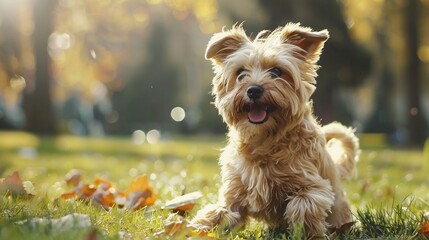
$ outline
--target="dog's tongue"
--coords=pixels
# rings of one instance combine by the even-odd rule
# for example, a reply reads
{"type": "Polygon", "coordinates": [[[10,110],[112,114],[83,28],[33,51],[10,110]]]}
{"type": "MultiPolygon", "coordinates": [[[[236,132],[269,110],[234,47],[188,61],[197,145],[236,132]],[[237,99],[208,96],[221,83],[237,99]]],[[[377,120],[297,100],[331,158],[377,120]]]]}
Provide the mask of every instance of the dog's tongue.
{"type": "Polygon", "coordinates": [[[266,109],[265,107],[252,105],[249,112],[248,113],[248,117],[250,121],[254,123],[258,123],[262,122],[266,119],[267,113],[266,109]]]}

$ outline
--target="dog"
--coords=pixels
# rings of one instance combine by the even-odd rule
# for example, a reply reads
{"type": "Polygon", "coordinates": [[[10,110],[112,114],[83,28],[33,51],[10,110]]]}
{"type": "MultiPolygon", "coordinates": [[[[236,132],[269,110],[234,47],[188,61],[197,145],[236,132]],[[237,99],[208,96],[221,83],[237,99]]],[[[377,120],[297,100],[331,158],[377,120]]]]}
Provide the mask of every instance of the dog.
{"type": "Polygon", "coordinates": [[[220,32],[213,35],[208,44],[205,54],[206,59],[211,60],[215,75],[212,81],[214,99],[214,104],[228,127],[228,143],[222,152],[219,160],[222,184],[217,203],[208,205],[199,210],[191,223],[201,229],[210,229],[223,223],[231,228],[244,225],[251,218],[265,222],[269,227],[278,227],[293,231],[294,227],[301,226],[306,236],[324,236],[329,229],[335,229],[353,221],[349,203],[344,194],[341,180],[355,176],[359,152],[359,142],[352,129],[335,122],[322,127],[313,113],[311,95],[315,90],[317,65],[324,43],[329,37],[328,30],[314,31],[297,23],[289,23],[272,31],[262,31],[252,39],[246,35],[242,25],[235,25],[229,30],[224,29],[220,32]]]}

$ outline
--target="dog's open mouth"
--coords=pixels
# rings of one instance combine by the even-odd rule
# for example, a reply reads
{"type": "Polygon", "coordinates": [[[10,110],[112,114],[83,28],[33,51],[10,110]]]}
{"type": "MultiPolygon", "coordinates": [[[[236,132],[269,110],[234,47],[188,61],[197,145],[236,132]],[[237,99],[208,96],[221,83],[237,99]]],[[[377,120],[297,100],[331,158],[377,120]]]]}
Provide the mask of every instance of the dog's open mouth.
{"type": "Polygon", "coordinates": [[[254,124],[261,124],[267,121],[269,117],[269,113],[273,111],[273,107],[269,105],[258,103],[251,103],[247,105],[246,104],[245,110],[247,113],[248,118],[249,122],[253,123],[254,124]]]}

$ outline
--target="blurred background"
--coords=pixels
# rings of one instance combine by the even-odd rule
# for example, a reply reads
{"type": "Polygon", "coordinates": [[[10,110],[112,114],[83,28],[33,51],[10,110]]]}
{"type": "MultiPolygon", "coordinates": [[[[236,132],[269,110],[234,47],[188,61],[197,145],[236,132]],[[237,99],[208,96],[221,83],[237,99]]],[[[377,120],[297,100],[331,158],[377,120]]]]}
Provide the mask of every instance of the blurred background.
{"type": "Polygon", "coordinates": [[[146,135],[156,138],[180,134],[223,134],[226,129],[211,102],[210,87],[212,75],[210,62],[204,60],[205,47],[212,34],[237,22],[243,22],[248,34],[255,36],[261,29],[273,29],[290,21],[299,22],[316,30],[328,29],[331,36],[321,57],[317,89],[313,96],[315,112],[323,124],[336,120],[356,128],[358,132],[378,135],[390,144],[401,146],[422,146],[428,135],[429,109],[429,0],[252,0],[240,1],[218,0],[0,0],[0,130],[21,130],[43,135],[67,134],[99,137],[107,135],[146,135]]]}

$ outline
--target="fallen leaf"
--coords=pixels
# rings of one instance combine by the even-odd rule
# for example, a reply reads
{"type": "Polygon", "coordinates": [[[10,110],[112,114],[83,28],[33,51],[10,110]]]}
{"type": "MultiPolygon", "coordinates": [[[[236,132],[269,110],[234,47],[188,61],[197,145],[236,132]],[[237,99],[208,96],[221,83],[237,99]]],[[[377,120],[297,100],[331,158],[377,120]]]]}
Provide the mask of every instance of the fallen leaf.
{"type": "Polygon", "coordinates": [[[183,195],[166,202],[166,204],[162,207],[165,209],[171,209],[175,211],[181,212],[183,213],[192,209],[194,206],[197,200],[202,197],[202,196],[201,192],[197,191],[198,192],[194,192],[183,195]]]}
{"type": "Polygon", "coordinates": [[[32,182],[30,181],[25,181],[23,182],[22,182],[24,189],[27,193],[27,194],[31,195],[35,195],[36,194],[34,186],[32,182]]]}
{"type": "Polygon", "coordinates": [[[84,200],[91,197],[93,193],[98,189],[94,188],[96,187],[91,185],[86,184],[85,183],[79,191],[83,194],[82,196],[80,197],[84,199],[84,200]]]}
{"type": "Polygon", "coordinates": [[[70,171],[66,174],[65,180],[67,185],[72,186],[78,186],[81,180],[81,172],[79,170],[75,169],[74,169],[70,171]]]}
{"type": "Polygon", "coordinates": [[[0,184],[0,193],[5,193],[9,195],[16,196],[22,196],[26,197],[31,196],[25,191],[23,183],[19,175],[19,171],[16,171],[11,174],[13,175],[8,176],[1,181],[0,184]]]}
{"type": "Polygon", "coordinates": [[[153,189],[148,183],[147,176],[140,176],[132,180],[129,186],[124,192],[125,195],[127,199],[132,199],[132,202],[136,202],[140,200],[142,202],[137,205],[142,207],[145,206],[149,206],[154,204],[157,197],[153,189]],[[139,199],[135,199],[137,195],[139,199]],[[133,194],[132,198],[130,195],[133,194]]]}
{"type": "Polygon", "coordinates": [[[115,199],[114,199],[116,204],[120,207],[124,207],[127,202],[127,199],[124,193],[122,192],[117,192],[115,195],[115,199]]]}
{"type": "Polygon", "coordinates": [[[180,232],[185,226],[186,228],[186,221],[174,221],[176,222],[171,222],[166,224],[164,229],[166,234],[173,235],[174,235],[180,232]]]}
{"type": "Polygon", "coordinates": [[[77,193],[75,192],[67,192],[69,193],[65,193],[60,196],[62,199],[69,199],[75,197],[77,197],[77,193]]]}
{"type": "Polygon", "coordinates": [[[104,189],[98,188],[91,197],[93,204],[100,205],[106,210],[111,207],[115,204],[115,198],[113,194],[111,192],[103,190],[104,189]]]}
{"type": "Polygon", "coordinates": [[[149,196],[150,198],[151,192],[147,189],[143,191],[131,192],[128,196],[127,201],[125,205],[125,208],[129,210],[137,210],[142,208],[146,206],[148,206],[145,202],[145,201],[149,196]]]}
{"type": "Polygon", "coordinates": [[[103,188],[101,189],[107,190],[112,187],[113,187],[113,185],[109,180],[102,178],[96,178],[94,181],[94,185],[98,188],[103,188]]]}
{"type": "Polygon", "coordinates": [[[179,206],[173,210],[175,210],[181,212],[186,212],[190,210],[194,207],[195,203],[189,203],[179,206]]]}

